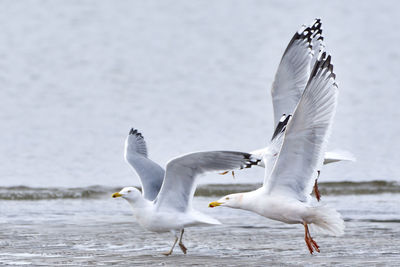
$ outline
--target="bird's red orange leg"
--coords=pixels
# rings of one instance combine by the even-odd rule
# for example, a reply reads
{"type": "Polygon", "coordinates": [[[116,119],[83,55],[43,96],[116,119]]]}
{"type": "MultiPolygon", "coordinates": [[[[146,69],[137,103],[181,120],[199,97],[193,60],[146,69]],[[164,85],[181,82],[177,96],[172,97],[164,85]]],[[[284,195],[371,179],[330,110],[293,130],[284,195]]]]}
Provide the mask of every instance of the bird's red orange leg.
{"type": "Polygon", "coordinates": [[[320,201],[321,196],[318,188],[318,179],[320,175],[320,171],[318,169],[317,173],[318,171],[318,175],[316,179],[315,178],[314,190],[315,196],[317,199],[317,201],[320,201]]]}
{"type": "Polygon", "coordinates": [[[306,223],[303,223],[303,224],[305,228],[305,241],[311,255],[312,253],[313,255],[314,250],[313,252],[313,248],[310,242],[309,237],[308,227],[306,223]]]}
{"type": "MultiPolygon", "coordinates": [[[[231,171],[229,171],[225,171],[221,173],[218,173],[221,175],[225,175],[231,171]]],[[[231,170],[232,176],[234,180],[235,178],[235,174],[233,170],[232,172],[231,170]]]]}
{"type": "Polygon", "coordinates": [[[315,249],[319,254],[320,252],[320,250],[318,245],[312,238],[307,225],[306,223],[305,226],[308,238],[310,243],[315,249]]]}

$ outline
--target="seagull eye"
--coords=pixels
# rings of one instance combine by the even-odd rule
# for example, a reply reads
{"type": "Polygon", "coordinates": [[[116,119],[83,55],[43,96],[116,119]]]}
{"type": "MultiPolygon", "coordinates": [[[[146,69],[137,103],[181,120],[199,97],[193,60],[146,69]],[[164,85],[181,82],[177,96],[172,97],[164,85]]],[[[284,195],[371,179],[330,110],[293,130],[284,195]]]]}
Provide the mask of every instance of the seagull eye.
{"type": "Polygon", "coordinates": [[[128,190],[128,193],[132,192],[130,191],[132,190],[128,190]]]}
{"type": "Polygon", "coordinates": [[[229,197],[226,197],[226,200],[229,200],[229,197]]]}

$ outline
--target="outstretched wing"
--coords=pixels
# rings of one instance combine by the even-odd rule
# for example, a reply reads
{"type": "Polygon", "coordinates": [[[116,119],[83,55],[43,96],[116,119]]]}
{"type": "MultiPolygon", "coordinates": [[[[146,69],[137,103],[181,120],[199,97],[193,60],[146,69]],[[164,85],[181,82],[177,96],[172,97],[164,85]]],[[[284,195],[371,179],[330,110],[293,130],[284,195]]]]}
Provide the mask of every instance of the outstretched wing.
{"type": "Polygon", "coordinates": [[[142,187],[143,197],[151,201],[155,199],[161,187],[165,173],[164,169],[154,162],[147,157],[147,148],[146,143],[142,135],[137,130],[132,128],[125,142],[125,151],[124,155],[125,159],[137,173],[140,179],[142,187]]]}
{"type": "Polygon", "coordinates": [[[295,33],[288,45],[283,55],[274,80],[271,91],[274,114],[274,128],[278,125],[280,119],[283,114],[292,114],[298,103],[309,79],[314,55],[318,51],[323,49],[323,39],[320,19],[316,19],[312,25],[308,27],[303,26],[299,31],[295,33]]]}
{"type": "Polygon", "coordinates": [[[335,163],[333,162],[344,161],[356,161],[356,159],[354,155],[350,152],[345,150],[336,150],[334,151],[329,151],[325,152],[324,163],[324,164],[335,163]]]}
{"type": "Polygon", "coordinates": [[[260,160],[247,153],[227,151],[213,151],[209,152],[200,152],[192,153],[173,159],[167,164],[164,182],[156,201],[156,208],[166,210],[171,209],[183,212],[191,208],[191,203],[196,187],[196,177],[206,172],[237,169],[246,168],[258,164],[260,160]]]}
{"type": "Polygon", "coordinates": [[[311,74],[310,79],[295,111],[292,118],[288,123],[283,142],[279,155],[270,177],[264,185],[267,193],[284,195],[295,198],[301,201],[307,201],[312,188],[313,179],[316,175],[323,161],[325,147],[329,134],[336,107],[338,91],[331,63],[331,56],[326,56],[325,51],[317,61],[311,74]]]}

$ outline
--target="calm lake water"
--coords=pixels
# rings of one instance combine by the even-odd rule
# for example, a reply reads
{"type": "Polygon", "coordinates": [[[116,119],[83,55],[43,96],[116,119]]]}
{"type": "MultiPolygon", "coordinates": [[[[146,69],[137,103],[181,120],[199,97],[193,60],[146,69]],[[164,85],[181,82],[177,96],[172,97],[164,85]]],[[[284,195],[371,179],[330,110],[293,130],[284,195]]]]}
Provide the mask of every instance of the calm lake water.
{"type": "Polygon", "coordinates": [[[400,4],[396,1],[227,1],[117,1],[92,0],[50,1],[42,0],[22,1],[0,0],[0,83],[0,264],[17,265],[192,265],[331,265],[399,265],[400,229],[400,160],[399,87],[400,81],[399,22],[400,4]],[[123,142],[132,126],[142,132],[149,146],[150,157],[164,166],[170,158],[192,151],[220,149],[250,151],[264,146],[271,137],[273,123],[270,87],[281,56],[294,32],[304,23],[310,23],[316,16],[322,19],[327,48],[332,54],[340,90],[339,102],[329,148],[350,150],[356,157],[358,162],[334,164],[324,167],[320,179],[324,202],[338,208],[346,220],[346,235],[339,238],[314,236],[321,247],[321,255],[310,256],[304,243],[302,227],[275,222],[247,212],[225,209],[207,209],[207,203],[226,191],[247,190],[262,181],[263,170],[256,169],[238,173],[235,181],[228,175],[209,174],[198,181],[203,185],[194,202],[195,207],[216,217],[225,224],[212,228],[191,228],[184,233],[189,255],[182,255],[180,251],[167,258],[159,254],[170,247],[173,238],[166,234],[160,235],[144,231],[134,222],[127,202],[109,198],[110,194],[123,186],[139,184],[136,176],[123,161],[123,142]]]}

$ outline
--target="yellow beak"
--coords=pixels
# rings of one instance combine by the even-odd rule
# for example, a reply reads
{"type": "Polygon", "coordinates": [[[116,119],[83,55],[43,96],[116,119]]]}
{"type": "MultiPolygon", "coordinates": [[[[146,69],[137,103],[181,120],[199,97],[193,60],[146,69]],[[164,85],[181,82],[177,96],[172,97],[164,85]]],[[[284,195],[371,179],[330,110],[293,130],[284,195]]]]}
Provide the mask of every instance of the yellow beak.
{"type": "Polygon", "coordinates": [[[219,201],[215,201],[210,203],[209,204],[210,209],[211,208],[216,207],[221,205],[223,203],[217,202],[219,201]]]}
{"type": "Polygon", "coordinates": [[[118,192],[117,192],[113,194],[112,195],[113,198],[120,197],[123,195],[118,192]]]}

